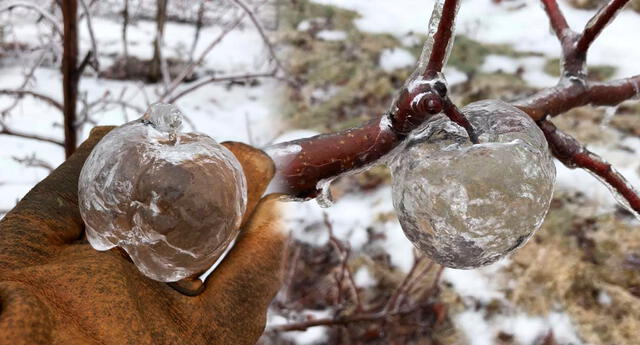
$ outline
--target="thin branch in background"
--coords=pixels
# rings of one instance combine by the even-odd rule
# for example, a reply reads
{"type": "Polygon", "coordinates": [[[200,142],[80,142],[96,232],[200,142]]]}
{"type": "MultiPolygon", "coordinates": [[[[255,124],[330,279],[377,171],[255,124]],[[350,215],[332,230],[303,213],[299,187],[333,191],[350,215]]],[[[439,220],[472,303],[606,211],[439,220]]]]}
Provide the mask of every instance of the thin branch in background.
{"type": "Polygon", "coordinates": [[[57,18],[56,18],[45,9],[34,3],[27,1],[11,1],[1,6],[0,7],[0,13],[18,7],[22,7],[34,10],[43,18],[46,19],[60,36],[64,36],[64,32],[63,27],[61,27],[57,18]]]}
{"type": "Polygon", "coordinates": [[[617,14],[630,0],[612,0],[601,8],[592,19],[588,22],[578,40],[575,48],[577,53],[585,54],[593,42],[600,34],[605,27],[614,19],[617,14]]]}
{"type": "Polygon", "coordinates": [[[209,77],[202,80],[192,85],[173,96],[165,101],[168,103],[175,103],[179,99],[189,93],[192,92],[201,87],[211,83],[227,82],[236,81],[248,81],[253,79],[257,79],[274,77],[277,72],[273,71],[266,73],[250,74],[231,76],[218,77],[214,76],[209,77]]]}
{"type": "Polygon", "coordinates": [[[52,166],[47,162],[43,160],[36,157],[35,153],[32,153],[31,155],[23,157],[15,157],[17,156],[12,157],[13,160],[28,167],[34,168],[42,168],[47,170],[51,173],[54,169],[54,167],[52,166]]]}
{"type": "Polygon", "coordinates": [[[87,27],[91,43],[92,49],[90,57],[90,64],[95,71],[99,72],[100,67],[99,66],[97,45],[92,23],[90,11],[89,6],[87,5],[85,0],[78,0],[83,8],[84,13],[87,21],[87,27]]]}
{"type": "Polygon", "coordinates": [[[340,272],[338,276],[338,303],[341,303],[342,282],[347,278],[348,288],[354,299],[357,310],[362,310],[362,305],[358,290],[354,280],[353,275],[348,265],[350,249],[347,244],[341,243],[334,235],[333,226],[329,219],[328,215],[325,211],[323,214],[323,221],[329,233],[329,239],[331,244],[338,252],[340,256],[340,272]]]}
{"type": "MultiPolygon", "coordinates": [[[[27,72],[21,85],[14,90],[21,90],[26,89],[33,77],[36,70],[42,63],[44,61],[45,57],[48,52],[43,50],[40,55],[37,59],[36,63],[31,66],[28,72],[27,72]]],[[[1,116],[4,117],[19,104],[22,97],[16,97],[11,105],[0,111],[1,116]]],[[[2,92],[0,89],[0,95],[2,92]]],[[[63,108],[59,108],[60,110],[63,108]]]]}
{"type": "Polygon", "coordinates": [[[194,39],[193,39],[189,54],[189,58],[188,62],[191,63],[193,62],[195,52],[200,36],[204,24],[205,4],[205,0],[200,0],[200,2],[197,13],[197,17],[195,26],[194,39]]]}
{"type": "Polygon", "coordinates": [[[122,13],[123,19],[122,32],[121,30],[123,49],[123,54],[125,61],[128,61],[129,54],[128,49],[128,36],[129,14],[129,0],[123,0],[124,2],[124,7],[122,13]]]}
{"type": "Polygon", "coordinates": [[[284,67],[279,59],[276,54],[275,49],[273,45],[270,41],[265,32],[262,26],[256,17],[254,13],[243,0],[231,0],[235,3],[246,13],[257,30],[261,38],[268,50],[271,58],[275,63],[278,70],[284,70],[284,67]]]}
{"type": "Polygon", "coordinates": [[[33,134],[26,133],[10,129],[2,122],[0,122],[0,126],[2,126],[2,129],[0,129],[0,135],[6,135],[18,137],[20,138],[31,139],[50,143],[65,147],[65,143],[62,142],[55,139],[45,137],[33,134]]]}
{"type": "Polygon", "coordinates": [[[154,40],[154,49],[153,58],[152,58],[148,77],[151,82],[159,81],[162,73],[161,69],[162,47],[165,27],[167,19],[167,14],[168,0],[157,0],[156,15],[156,36],[154,40]]]}
{"type": "Polygon", "coordinates": [[[34,91],[28,90],[24,90],[16,89],[18,90],[8,89],[0,89],[0,95],[11,95],[16,96],[20,98],[24,96],[30,96],[34,98],[42,101],[56,108],[57,109],[63,111],[64,107],[61,103],[51,97],[34,91]]]}
{"type": "MultiPolygon", "coordinates": [[[[227,35],[241,23],[245,15],[246,14],[241,14],[238,18],[225,28],[205,49],[200,55],[198,59],[188,64],[183,70],[171,83],[167,89],[158,100],[159,102],[163,102],[171,95],[187,76],[191,75],[195,70],[195,68],[203,63],[205,58],[213,48],[219,44],[227,35]]],[[[167,101],[168,103],[172,103],[183,95],[177,95],[170,98],[174,101],[167,101]]]]}

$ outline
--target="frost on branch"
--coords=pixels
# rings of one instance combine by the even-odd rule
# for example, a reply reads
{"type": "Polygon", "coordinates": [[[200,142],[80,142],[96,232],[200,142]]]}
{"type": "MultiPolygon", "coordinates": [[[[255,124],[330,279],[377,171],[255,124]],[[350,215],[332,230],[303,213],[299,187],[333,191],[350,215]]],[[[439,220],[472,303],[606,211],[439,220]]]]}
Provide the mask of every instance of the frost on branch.
{"type": "Polygon", "coordinates": [[[247,194],[245,177],[240,164],[232,153],[206,135],[179,132],[182,116],[175,106],[155,103],[141,119],[135,120],[113,130],[104,137],[89,156],[81,172],[79,183],[79,201],[81,214],[86,226],[87,239],[95,249],[106,250],[118,246],[126,250],[140,271],[152,279],[168,282],[179,280],[205,270],[218,258],[237,235],[241,219],[246,207],[247,194]]]}
{"type": "Polygon", "coordinates": [[[480,144],[473,145],[464,129],[443,116],[439,116],[428,122],[408,138],[405,149],[396,156],[392,164],[393,182],[393,201],[405,234],[419,248],[436,261],[448,267],[461,268],[473,268],[492,263],[524,244],[541,225],[551,200],[555,178],[555,167],[549,153],[544,135],[535,123],[522,111],[502,101],[488,100],[470,104],[462,109],[477,132],[480,144]]]}

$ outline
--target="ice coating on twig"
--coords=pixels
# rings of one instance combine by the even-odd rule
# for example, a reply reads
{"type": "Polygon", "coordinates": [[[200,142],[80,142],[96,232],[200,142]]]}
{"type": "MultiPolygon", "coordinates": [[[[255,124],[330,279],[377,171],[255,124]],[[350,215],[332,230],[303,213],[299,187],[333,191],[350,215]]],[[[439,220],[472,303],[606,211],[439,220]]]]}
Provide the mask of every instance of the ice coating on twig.
{"type": "Polygon", "coordinates": [[[96,250],[106,250],[118,246],[125,249],[142,274],[156,280],[167,282],[176,281],[206,270],[237,236],[247,200],[247,190],[245,177],[240,164],[231,152],[206,135],[178,132],[182,121],[180,112],[172,105],[154,104],[143,117],[112,130],[98,143],[83,166],[79,181],[79,204],[89,242],[96,250]]]}
{"type": "MultiPolygon", "coordinates": [[[[610,192],[618,203],[621,206],[633,215],[637,219],[640,221],[640,213],[633,208],[629,202],[617,189],[613,187],[606,181],[600,176],[591,171],[587,170],[590,174],[603,184],[610,192]]],[[[615,169],[611,166],[611,174],[615,176],[626,184],[631,191],[636,195],[640,195],[636,189],[615,169]]]]}
{"type": "MultiPolygon", "coordinates": [[[[432,52],[437,31],[442,18],[445,0],[436,0],[434,6],[429,22],[427,36],[425,40],[417,68],[413,73],[410,79],[414,79],[418,75],[424,74],[432,52]]],[[[445,56],[443,62],[443,66],[445,66],[450,55],[454,40],[455,32],[455,21],[452,21],[451,25],[444,28],[451,31],[451,39],[448,41],[445,56]]],[[[457,13],[461,4],[458,1],[455,11],[457,13]]]]}
{"type": "Polygon", "coordinates": [[[415,245],[434,260],[448,267],[461,268],[473,268],[492,263],[521,246],[541,225],[550,203],[555,179],[555,169],[543,133],[525,113],[505,102],[489,100],[469,104],[462,111],[472,123],[479,137],[479,144],[473,145],[464,129],[440,114],[410,136],[403,151],[399,152],[391,164],[393,179],[393,202],[405,234],[415,245]]]}

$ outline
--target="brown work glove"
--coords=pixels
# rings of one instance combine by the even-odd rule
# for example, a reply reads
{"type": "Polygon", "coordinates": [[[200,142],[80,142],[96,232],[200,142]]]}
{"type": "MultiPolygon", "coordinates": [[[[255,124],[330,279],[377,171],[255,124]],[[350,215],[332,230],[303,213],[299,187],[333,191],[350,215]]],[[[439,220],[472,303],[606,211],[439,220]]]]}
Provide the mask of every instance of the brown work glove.
{"type": "Polygon", "coordinates": [[[115,249],[104,252],[95,251],[84,239],[84,226],[79,213],[77,197],[77,182],[83,163],[94,146],[111,128],[94,128],[89,139],[79,147],[76,153],[31,191],[24,198],[0,223],[0,344],[119,344],[254,344],[264,330],[267,307],[280,286],[285,237],[280,224],[276,197],[260,198],[273,174],[273,163],[260,151],[239,143],[223,144],[235,154],[243,166],[248,182],[248,204],[242,232],[236,245],[224,261],[209,277],[202,293],[193,297],[186,296],[164,283],[157,282],[143,276],[121,251],[115,249]]]}

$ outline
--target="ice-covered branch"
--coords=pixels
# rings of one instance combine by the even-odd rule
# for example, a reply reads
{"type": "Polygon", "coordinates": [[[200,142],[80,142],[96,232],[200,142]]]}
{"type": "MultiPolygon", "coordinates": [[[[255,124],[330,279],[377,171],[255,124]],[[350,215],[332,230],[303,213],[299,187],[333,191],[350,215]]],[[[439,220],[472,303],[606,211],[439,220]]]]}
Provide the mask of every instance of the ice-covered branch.
{"type": "Polygon", "coordinates": [[[542,120],[539,124],[555,157],[565,165],[570,168],[581,168],[590,172],[611,190],[617,201],[623,205],[638,218],[640,219],[640,195],[627,180],[606,161],[594,153],[588,150],[574,138],[558,129],[550,121],[542,120]]]}
{"type": "Polygon", "coordinates": [[[430,35],[433,27],[437,27],[433,36],[433,42],[426,69],[426,71],[433,71],[440,72],[445,66],[454,40],[455,28],[455,19],[459,8],[460,0],[437,0],[435,6],[429,25],[430,35]]]}
{"type": "Polygon", "coordinates": [[[599,10],[595,16],[588,22],[583,32],[580,36],[575,47],[576,51],[580,53],[585,54],[593,42],[602,31],[615,17],[619,12],[630,0],[611,0],[599,10]]]}
{"type": "Polygon", "coordinates": [[[547,116],[556,116],[566,112],[576,107],[587,105],[602,106],[613,106],[632,98],[640,97],[640,74],[633,77],[598,83],[566,83],[550,88],[543,89],[531,96],[521,100],[514,102],[514,105],[527,113],[535,120],[540,120],[547,116]]]}
{"type": "Polygon", "coordinates": [[[558,5],[556,0],[542,0],[542,3],[545,10],[550,21],[550,25],[559,40],[564,46],[566,42],[571,39],[573,33],[569,27],[567,22],[563,14],[558,5]]]}

